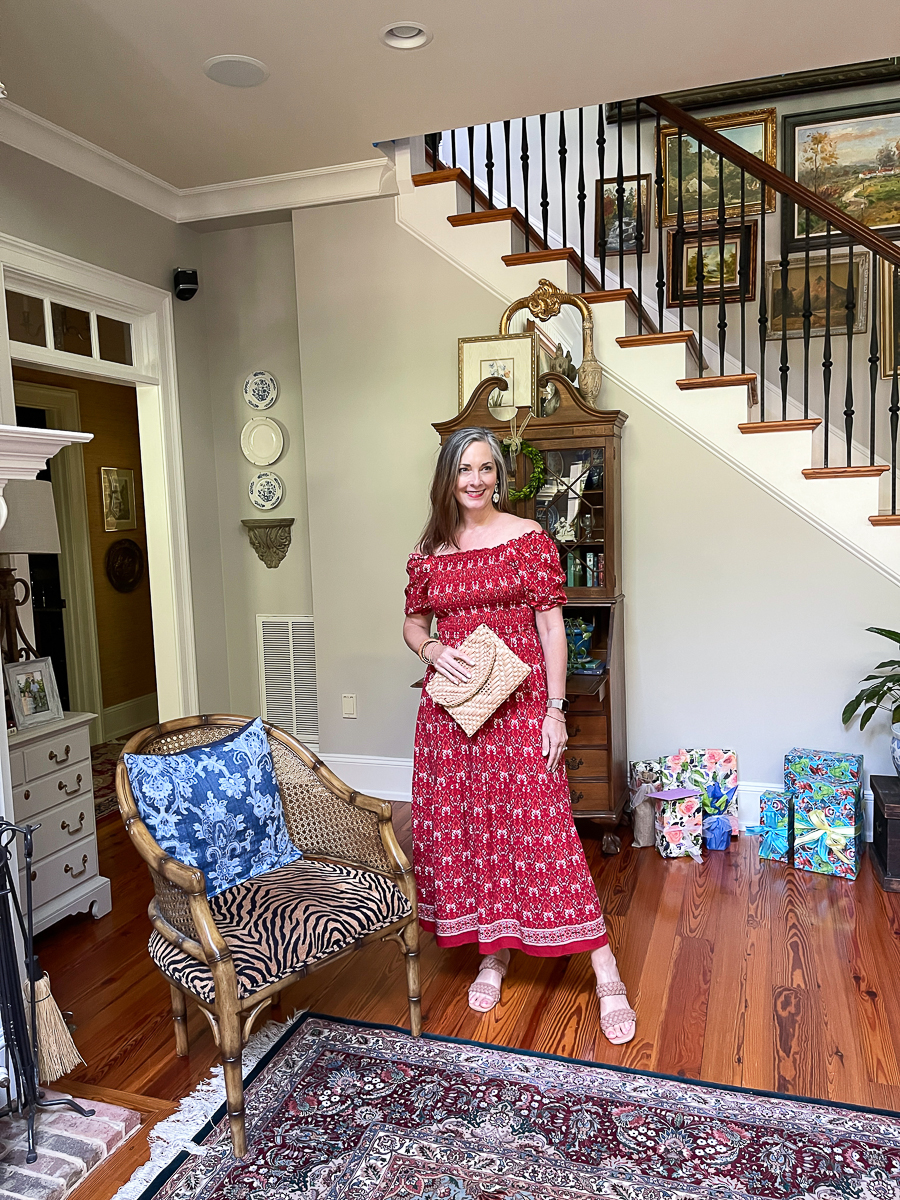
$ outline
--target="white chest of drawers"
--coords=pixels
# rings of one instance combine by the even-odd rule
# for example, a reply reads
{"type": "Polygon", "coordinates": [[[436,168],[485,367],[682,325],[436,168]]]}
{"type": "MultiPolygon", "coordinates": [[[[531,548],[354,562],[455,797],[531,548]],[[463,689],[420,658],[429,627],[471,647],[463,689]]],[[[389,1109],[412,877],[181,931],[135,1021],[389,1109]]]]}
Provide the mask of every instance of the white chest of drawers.
{"type": "Polygon", "coordinates": [[[95,716],[90,713],[66,713],[63,719],[9,734],[9,749],[13,791],[13,808],[16,824],[41,825],[34,835],[32,878],[35,932],[39,932],[67,915],[88,911],[97,919],[111,911],[110,882],[99,874],[88,727],[95,716]]]}

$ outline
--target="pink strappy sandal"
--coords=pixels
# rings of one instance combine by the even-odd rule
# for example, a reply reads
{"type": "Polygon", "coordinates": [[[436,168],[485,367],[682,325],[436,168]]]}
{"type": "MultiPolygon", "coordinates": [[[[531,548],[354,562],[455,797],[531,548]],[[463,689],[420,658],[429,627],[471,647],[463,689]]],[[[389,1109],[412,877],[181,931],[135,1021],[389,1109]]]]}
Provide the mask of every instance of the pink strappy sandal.
{"type": "MultiPolygon", "coordinates": [[[[631,1022],[636,1023],[636,1012],[626,1004],[625,1006],[615,1009],[608,1013],[600,1016],[600,1026],[605,1037],[614,1045],[622,1045],[633,1039],[634,1035],[621,1041],[613,1042],[610,1034],[615,1027],[631,1022]]],[[[622,980],[603,983],[598,983],[596,990],[599,999],[615,996],[627,996],[626,988],[622,980]]]]}
{"type": "MultiPolygon", "coordinates": [[[[476,1012],[483,1013],[491,1011],[499,1001],[501,996],[500,987],[491,983],[479,981],[478,977],[468,988],[469,1006],[476,1012]],[[486,1009],[476,1007],[472,1003],[472,998],[477,995],[487,997],[491,1002],[490,1007],[486,1009]]],[[[481,962],[479,968],[479,975],[485,970],[495,970],[504,980],[509,965],[493,955],[488,955],[481,962]]]]}

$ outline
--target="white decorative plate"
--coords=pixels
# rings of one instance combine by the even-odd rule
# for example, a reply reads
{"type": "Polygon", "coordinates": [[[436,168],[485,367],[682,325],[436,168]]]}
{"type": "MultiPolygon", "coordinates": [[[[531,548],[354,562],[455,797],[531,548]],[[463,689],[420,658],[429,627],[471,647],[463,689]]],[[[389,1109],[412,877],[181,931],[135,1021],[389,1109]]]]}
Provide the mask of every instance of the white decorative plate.
{"type": "Polygon", "coordinates": [[[270,510],[276,507],[281,503],[284,493],[284,485],[280,477],[275,473],[264,471],[257,474],[251,481],[249,487],[249,497],[254,506],[261,510],[270,510]]]}
{"type": "Polygon", "coordinates": [[[248,376],[243,386],[243,394],[246,401],[251,407],[257,410],[267,410],[275,403],[278,393],[278,385],[276,379],[267,371],[257,371],[248,376]]]}
{"type": "Polygon", "coordinates": [[[252,464],[259,466],[267,466],[276,462],[282,453],[284,446],[284,437],[281,429],[275,421],[266,417],[256,417],[248,421],[241,433],[240,443],[243,454],[252,464]]]}

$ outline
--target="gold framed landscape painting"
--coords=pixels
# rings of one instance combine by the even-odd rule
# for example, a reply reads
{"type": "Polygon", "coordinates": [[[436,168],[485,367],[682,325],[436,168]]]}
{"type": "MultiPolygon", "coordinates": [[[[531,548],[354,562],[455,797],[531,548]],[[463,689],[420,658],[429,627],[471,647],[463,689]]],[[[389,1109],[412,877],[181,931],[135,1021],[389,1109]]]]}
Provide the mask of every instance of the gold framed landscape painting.
{"type": "MultiPolygon", "coordinates": [[[[757,221],[743,223],[733,222],[726,224],[722,246],[716,230],[704,231],[702,246],[704,306],[718,304],[722,290],[726,304],[739,302],[741,298],[741,266],[744,271],[745,301],[754,302],[756,297],[757,221]]],[[[668,231],[667,256],[667,307],[698,306],[698,266],[700,261],[701,241],[698,231],[692,230],[682,233],[671,227],[668,231]]]]}
{"type": "MultiPolygon", "coordinates": [[[[848,289],[848,257],[846,252],[832,252],[829,289],[826,253],[810,254],[810,336],[824,336],[828,324],[832,337],[847,334],[846,324],[848,289]]],[[[789,262],[786,291],[783,295],[781,267],[778,261],[766,262],[766,292],[769,320],[767,340],[779,340],[785,330],[788,339],[803,338],[803,316],[805,289],[805,258],[798,258],[789,262]]],[[[868,326],[869,252],[854,252],[853,273],[854,301],[854,335],[865,333],[868,326]]]]}
{"type": "MultiPolygon", "coordinates": [[[[719,207],[719,155],[704,145],[699,165],[697,140],[683,133],[681,139],[681,182],[683,218],[689,225],[717,220],[719,207]]],[[[771,166],[776,166],[777,136],[777,117],[774,107],[703,118],[702,123],[771,166]]],[[[663,224],[676,224],[678,207],[679,155],[678,129],[672,125],[660,130],[660,140],[664,184],[663,195],[663,224]]],[[[722,187],[726,218],[741,216],[741,169],[723,158],[722,187]]],[[[775,212],[775,193],[773,188],[765,187],[749,173],[744,174],[744,216],[759,214],[765,190],[765,212],[775,212]]]]}
{"type": "Polygon", "coordinates": [[[523,333],[458,339],[459,411],[464,408],[477,384],[487,377],[504,378],[508,386],[506,391],[496,390],[488,397],[488,406],[493,416],[500,421],[510,420],[518,409],[527,407],[534,411],[536,382],[538,373],[539,339],[537,331],[523,333]]]}

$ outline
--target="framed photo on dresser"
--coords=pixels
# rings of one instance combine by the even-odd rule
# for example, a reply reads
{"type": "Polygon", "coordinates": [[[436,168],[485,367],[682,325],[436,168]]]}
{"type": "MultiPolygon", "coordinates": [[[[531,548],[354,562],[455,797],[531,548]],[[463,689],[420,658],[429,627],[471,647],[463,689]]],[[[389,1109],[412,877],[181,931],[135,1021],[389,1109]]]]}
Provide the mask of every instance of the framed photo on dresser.
{"type": "Polygon", "coordinates": [[[4,672],[16,728],[20,730],[51,721],[60,719],[64,716],[51,659],[44,657],[20,660],[4,665],[4,672]]]}

